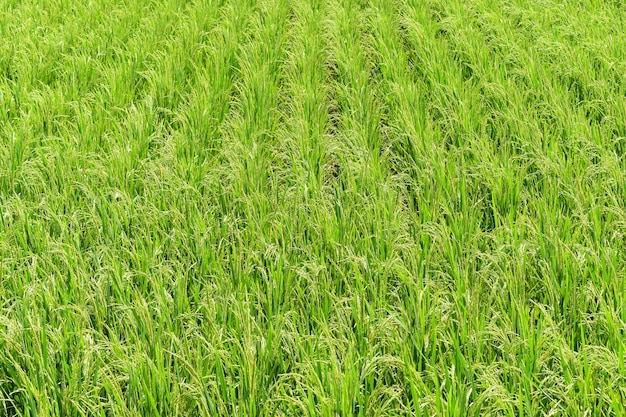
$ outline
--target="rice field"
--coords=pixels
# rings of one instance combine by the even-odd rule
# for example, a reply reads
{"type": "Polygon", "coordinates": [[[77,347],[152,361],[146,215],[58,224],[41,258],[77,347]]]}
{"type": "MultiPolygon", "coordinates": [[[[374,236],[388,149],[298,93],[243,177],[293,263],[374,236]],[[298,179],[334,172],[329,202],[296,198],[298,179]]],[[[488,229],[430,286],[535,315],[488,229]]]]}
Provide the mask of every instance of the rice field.
{"type": "Polygon", "coordinates": [[[334,416],[626,416],[626,5],[617,0],[0,0],[0,416],[41,417],[334,416]]]}

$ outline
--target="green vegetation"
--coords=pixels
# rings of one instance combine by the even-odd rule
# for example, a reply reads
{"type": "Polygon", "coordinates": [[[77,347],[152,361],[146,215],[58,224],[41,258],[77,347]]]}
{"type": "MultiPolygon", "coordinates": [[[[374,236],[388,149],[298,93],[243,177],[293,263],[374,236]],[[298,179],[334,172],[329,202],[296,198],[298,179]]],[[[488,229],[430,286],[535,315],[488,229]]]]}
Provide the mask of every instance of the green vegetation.
{"type": "Polygon", "coordinates": [[[0,416],[625,416],[626,404],[626,6],[617,0],[98,0],[0,0],[0,416]]]}

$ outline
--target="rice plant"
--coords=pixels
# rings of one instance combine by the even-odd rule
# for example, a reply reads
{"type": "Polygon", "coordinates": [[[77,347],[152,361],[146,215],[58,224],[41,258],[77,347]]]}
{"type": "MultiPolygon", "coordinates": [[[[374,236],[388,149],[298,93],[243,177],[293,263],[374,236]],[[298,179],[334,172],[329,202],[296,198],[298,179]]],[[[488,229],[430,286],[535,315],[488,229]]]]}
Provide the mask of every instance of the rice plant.
{"type": "Polygon", "coordinates": [[[53,416],[626,416],[626,10],[620,1],[602,0],[120,0],[1,0],[0,9],[0,416],[40,417],[53,416]]]}

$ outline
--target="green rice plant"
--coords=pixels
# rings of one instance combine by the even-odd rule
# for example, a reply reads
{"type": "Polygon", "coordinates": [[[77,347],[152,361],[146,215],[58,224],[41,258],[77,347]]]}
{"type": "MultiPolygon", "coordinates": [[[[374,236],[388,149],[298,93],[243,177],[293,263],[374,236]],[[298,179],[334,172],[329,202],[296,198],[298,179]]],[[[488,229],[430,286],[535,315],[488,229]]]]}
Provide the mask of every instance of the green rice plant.
{"type": "Polygon", "coordinates": [[[291,0],[17,1],[0,3],[0,260],[0,416],[616,416],[625,415],[626,230],[624,9],[617,1],[437,0],[291,0]]]}

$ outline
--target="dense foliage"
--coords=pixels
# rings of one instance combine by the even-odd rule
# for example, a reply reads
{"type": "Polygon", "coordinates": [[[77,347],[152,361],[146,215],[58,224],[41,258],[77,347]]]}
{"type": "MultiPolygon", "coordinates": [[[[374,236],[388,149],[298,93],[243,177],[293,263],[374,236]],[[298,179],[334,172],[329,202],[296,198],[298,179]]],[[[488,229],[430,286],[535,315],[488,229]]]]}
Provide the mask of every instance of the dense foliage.
{"type": "Polygon", "coordinates": [[[0,416],[626,416],[626,9],[620,0],[491,0],[0,0],[0,416]]]}

